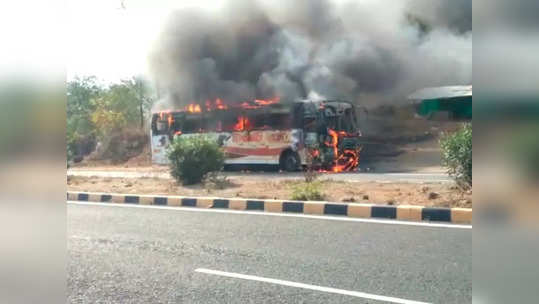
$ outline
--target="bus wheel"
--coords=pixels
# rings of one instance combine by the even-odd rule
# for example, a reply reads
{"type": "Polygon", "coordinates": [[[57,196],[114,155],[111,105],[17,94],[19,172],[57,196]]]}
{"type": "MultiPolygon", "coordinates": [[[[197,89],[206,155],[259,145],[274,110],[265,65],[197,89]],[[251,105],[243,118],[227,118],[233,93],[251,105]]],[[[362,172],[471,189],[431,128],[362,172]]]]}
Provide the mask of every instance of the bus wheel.
{"type": "Polygon", "coordinates": [[[299,169],[300,165],[300,159],[298,154],[297,153],[290,150],[288,150],[282,153],[280,160],[280,169],[284,171],[291,172],[297,171],[299,169]]]}

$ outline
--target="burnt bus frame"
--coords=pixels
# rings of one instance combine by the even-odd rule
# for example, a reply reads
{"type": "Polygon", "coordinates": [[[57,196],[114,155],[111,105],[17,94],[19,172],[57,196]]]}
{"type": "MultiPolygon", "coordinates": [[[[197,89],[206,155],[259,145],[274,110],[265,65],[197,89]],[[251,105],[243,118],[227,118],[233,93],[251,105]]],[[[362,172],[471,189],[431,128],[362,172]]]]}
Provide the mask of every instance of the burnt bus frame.
{"type": "MultiPolygon", "coordinates": [[[[190,113],[183,111],[173,111],[165,113],[173,115],[174,119],[172,130],[168,127],[166,131],[160,132],[157,129],[157,123],[160,113],[155,113],[152,115],[151,126],[153,135],[160,135],[167,134],[171,142],[174,136],[174,132],[181,127],[181,121],[186,119],[186,116],[201,117],[207,121],[214,115],[218,117],[243,115],[248,117],[254,113],[258,113],[271,114],[272,112],[285,114],[288,112],[291,116],[291,122],[289,126],[285,127],[280,127],[270,126],[272,130],[281,130],[296,129],[305,130],[305,119],[310,118],[314,119],[318,136],[323,135],[327,136],[328,119],[322,110],[327,107],[333,108],[336,113],[339,104],[345,108],[341,115],[337,114],[337,125],[334,131],[350,131],[342,129],[342,121],[349,118],[345,114],[348,108],[352,113],[350,122],[353,129],[358,131],[350,133],[346,138],[357,138],[356,145],[358,148],[360,144],[357,116],[354,105],[348,101],[336,100],[330,100],[328,101],[305,101],[295,102],[290,106],[283,104],[274,104],[251,109],[238,108],[220,109],[216,109],[206,112],[194,113],[190,113]]],[[[248,132],[256,130],[268,130],[266,129],[255,129],[243,130],[242,132],[248,132]]],[[[220,132],[235,132],[233,129],[220,132]]],[[[206,127],[206,131],[213,132],[217,130],[210,130],[206,127]]],[[[189,133],[199,133],[197,132],[186,132],[189,133]]],[[[342,149],[342,147],[337,148],[342,149]]]]}

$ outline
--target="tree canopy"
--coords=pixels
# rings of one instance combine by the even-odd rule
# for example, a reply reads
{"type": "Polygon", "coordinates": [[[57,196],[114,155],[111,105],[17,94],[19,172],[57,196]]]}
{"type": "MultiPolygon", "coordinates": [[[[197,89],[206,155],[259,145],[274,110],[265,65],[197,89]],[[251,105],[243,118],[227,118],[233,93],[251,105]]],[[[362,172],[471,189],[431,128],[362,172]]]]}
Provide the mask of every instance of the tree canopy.
{"type": "Polygon", "coordinates": [[[127,128],[143,128],[152,104],[155,99],[154,94],[149,84],[144,78],[137,76],[107,85],[100,84],[95,76],[76,77],[67,83],[67,124],[66,129],[68,156],[85,155],[92,151],[98,139],[104,139],[112,133],[127,128]]]}

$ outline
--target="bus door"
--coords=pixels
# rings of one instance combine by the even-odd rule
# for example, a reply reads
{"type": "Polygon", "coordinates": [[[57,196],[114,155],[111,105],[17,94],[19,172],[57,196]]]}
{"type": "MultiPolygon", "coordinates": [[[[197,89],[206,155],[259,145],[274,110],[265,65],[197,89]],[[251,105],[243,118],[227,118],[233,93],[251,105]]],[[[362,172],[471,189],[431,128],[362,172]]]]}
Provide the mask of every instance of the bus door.
{"type": "Polygon", "coordinates": [[[165,164],[169,161],[166,156],[166,149],[170,143],[169,128],[169,124],[167,116],[167,113],[154,113],[152,116],[150,137],[151,135],[151,148],[152,162],[158,164],[165,164]]]}

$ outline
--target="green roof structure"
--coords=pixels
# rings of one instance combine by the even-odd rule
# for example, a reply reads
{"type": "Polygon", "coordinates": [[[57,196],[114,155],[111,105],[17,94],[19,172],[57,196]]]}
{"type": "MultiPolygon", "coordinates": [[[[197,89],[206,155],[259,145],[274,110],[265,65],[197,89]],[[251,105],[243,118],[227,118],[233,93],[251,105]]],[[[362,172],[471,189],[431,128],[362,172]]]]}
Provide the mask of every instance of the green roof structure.
{"type": "Polygon", "coordinates": [[[408,98],[417,102],[417,113],[424,117],[430,117],[434,115],[438,112],[448,112],[451,118],[457,120],[472,120],[472,86],[447,86],[445,87],[426,88],[418,91],[409,96],[408,98]]]}

